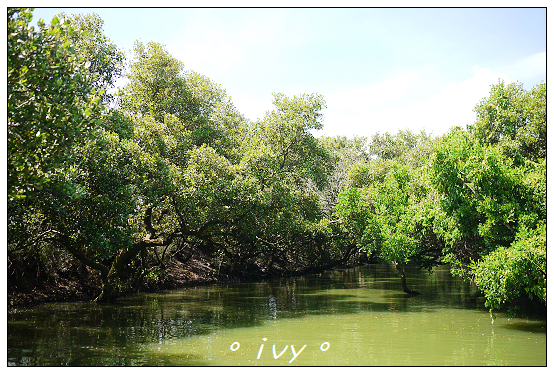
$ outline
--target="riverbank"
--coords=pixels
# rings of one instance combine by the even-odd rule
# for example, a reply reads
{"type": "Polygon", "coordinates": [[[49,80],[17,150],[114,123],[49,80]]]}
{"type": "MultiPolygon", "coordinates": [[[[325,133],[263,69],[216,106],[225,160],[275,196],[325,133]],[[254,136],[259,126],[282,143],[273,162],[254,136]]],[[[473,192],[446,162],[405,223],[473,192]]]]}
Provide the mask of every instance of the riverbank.
{"type": "MultiPolygon", "coordinates": [[[[69,270],[56,272],[54,276],[43,280],[39,285],[29,282],[20,286],[18,290],[8,290],[8,308],[33,306],[44,303],[53,302],[92,301],[100,292],[100,280],[98,276],[83,277],[77,270],[77,266],[72,266],[69,270]]],[[[218,282],[217,269],[213,269],[207,259],[201,258],[191,258],[184,263],[177,260],[172,260],[167,267],[162,281],[149,281],[134,289],[130,287],[125,294],[129,294],[141,292],[154,292],[169,289],[187,287],[218,282]]]]}
{"type": "MultiPolygon", "coordinates": [[[[162,280],[156,281],[151,279],[138,285],[130,285],[123,295],[152,292],[158,292],[166,290],[184,288],[217,283],[228,283],[304,275],[318,273],[337,268],[349,268],[370,262],[368,261],[358,261],[332,265],[328,267],[313,269],[299,269],[295,271],[275,271],[270,274],[259,274],[253,277],[232,277],[220,273],[217,268],[213,268],[209,259],[200,254],[190,258],[183,262],[176,259],[171,260],[165,270],[162,280]]],[[[83,277],[78,268],[79,264],[75,262],[72,266],[68,266],[65,271],[57,271],[54,276],[38,281],[33,279],[14,290],[8,290],[8,308],[15,308],[28,307],[45,303],[58,302],[92,301],[100,292],[100,280],[98,276],[91,276],[83,277]]]]}

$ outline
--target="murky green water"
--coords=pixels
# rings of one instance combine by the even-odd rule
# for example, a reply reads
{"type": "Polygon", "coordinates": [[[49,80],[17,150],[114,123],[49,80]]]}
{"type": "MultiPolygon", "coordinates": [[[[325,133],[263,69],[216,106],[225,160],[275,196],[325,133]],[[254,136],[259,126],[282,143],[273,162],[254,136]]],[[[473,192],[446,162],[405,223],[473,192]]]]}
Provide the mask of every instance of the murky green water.
{"type": "Polygon", "coordinates": [[[484,366],[489,365],[528,366],[546,366],[546,319],[510,318],[500,313],[493,326],[481,299],[475,289],[455,278],[444,268],[429,274],[425,271],[409,270],[409,285],[423,294],[412,298],[401,292],[398,278],[393,268],[386,265],[369,265],[364,267],[328,272],[318,275],[262,282],[212,286],[125,298],[112,305],[95,305],[88,303],[60,303],[13,311],[8,314],[8,365],[76,365],[81,366],[130,365],[209,365],[226,366],[267,365],[378,366],[484,366]]]}

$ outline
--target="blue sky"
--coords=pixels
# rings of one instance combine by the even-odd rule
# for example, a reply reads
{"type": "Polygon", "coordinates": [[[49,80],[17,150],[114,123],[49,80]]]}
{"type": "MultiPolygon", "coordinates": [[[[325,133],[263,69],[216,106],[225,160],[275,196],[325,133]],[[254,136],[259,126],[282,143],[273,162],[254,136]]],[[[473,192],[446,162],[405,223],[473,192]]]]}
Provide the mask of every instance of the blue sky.
{"type": "Polygon", "coordinates": [[[464,126],[476,119],[472,109],[498,79],[521,82],[527,90],[546,79],[546,10],[542,8],[165,8],[157,9],[107,8],[37,8],[34,13],[35,20],[41,18],[49,22],[55,13],[98,13],[104,21],[104,33],[129,55],[135,40],[160,42],[165,45],[170,53],[185,64],[185,68],[199,72],[222,86],[232,98],[239,111],[252,120],[263,117],[265,112],[272,109],[272,92],[281,92],[290,96],[317,92],[326,98],[324,129],[314,135],[370,136],[377,132],[395,132],[400,129],[423,130],[439,135],[456,125],[464,126]]]}

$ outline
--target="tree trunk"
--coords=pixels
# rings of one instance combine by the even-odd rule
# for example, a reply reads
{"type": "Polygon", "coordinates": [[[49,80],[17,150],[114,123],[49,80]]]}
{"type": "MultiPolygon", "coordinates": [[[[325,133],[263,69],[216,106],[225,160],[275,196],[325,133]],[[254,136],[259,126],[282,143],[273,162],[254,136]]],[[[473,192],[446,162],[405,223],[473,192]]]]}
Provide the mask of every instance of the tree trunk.
{"type": "Polygon", "coordinates": [[[93,302],[110,302],[118,296],[117,287],[117,281],[119,278],[119,273],[124,266],[141,251],[145,250],[147,246],[144,239],[142,241],[134,243],[133,246],[122,251],[117,255],[110,269],[106,276],[102,276],[102,289],[101,293],[93,302]]]}
{"type": "Polygon", "coordinates": [[[348,262],[350,258],[353,254],[357,247],[352,245],[348,248],[343,257],[340,261],[344,264],[348,262]]]}
{"type": "Polygon", "coordinates": [[[236,273],[240,258],[237,254],[233,254],[231,258],[231,262],[228,275],[232,276],[236,273]]]}
{"type": "Polygon", "coordinates": [[[275,256],[274,253],[272,253],[268,262],[265,267],[266,272],[270,272],[272,267],[275,260],[275,256]]]}
{"type": "Polygon", "coordinates": [[[121,271],[126,264],[139,253],[143,252],[142,264],[144,268],[146,261],[146,251],[148,247],[165,246],[171,244],[174,238],[174,234],[171,234],[167,240],[159,237],[152,225],[152,207],[148,207],[145,213],[144,222],[147,233],[145,237],[135,243],[129,248],[124,249],[118,254],[110,268],[90,258],[81,250],[72,246],[71,239],[66,235],[56,230],[50,230],[40,235],[52,234],[56,235],[55,240],[74,256],[83,264],[93,269],[98,270],[101,274],[102,287],[100,295],[93,302],[110,302],[118,296],[117,283],[121,271]]]}
{"type": "Polygon", "coordinates": [[[112,301],[117,297],[117,293],[115,287],[113,283],[103,279],[102,281],[102,285],[101,292],[97,298],[93,300],[94,303],[107,302],[112,301]]]}
{"type": "Polygon", "coordinates": [[[399,273],[401,278],[401,283],[403,291],[408,294],[413,295],[419,295],[420,293],[416,291],[410,290],[407,286],[406,282],[406,278],[402,265],[396,262],[395,263],[395,267],[399,273]]]}

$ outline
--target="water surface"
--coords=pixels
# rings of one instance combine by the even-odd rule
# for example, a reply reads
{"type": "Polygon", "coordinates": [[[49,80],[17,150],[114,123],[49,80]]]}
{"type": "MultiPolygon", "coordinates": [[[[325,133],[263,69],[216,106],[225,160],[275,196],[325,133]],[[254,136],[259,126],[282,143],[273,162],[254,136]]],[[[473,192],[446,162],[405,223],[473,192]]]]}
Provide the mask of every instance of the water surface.
{"type": "Polygon", "coordinates": [[[401,292],[399,279],[394,269],[387,265],[367,265],[362,267],[331,271],[316,275],[259,282],[207,286],[124,298],[111,305],[97,305],[89,303],[57,303],[11,311],[8,315],[8,365],[50,365],[95,366],[114,365],[137,366],[180,365],[249,366],[253,365],[350,366],[546,366],[546,320],[538,318],[509,318],[504,314],[499,314],[493,326],[488,311],[483,308],[484,301],[475,288],[451,276],[447,268],[438,268],[431,274],[423,270],[408,269],[408,285],[422,294],[414,297],[401,292]]]}

